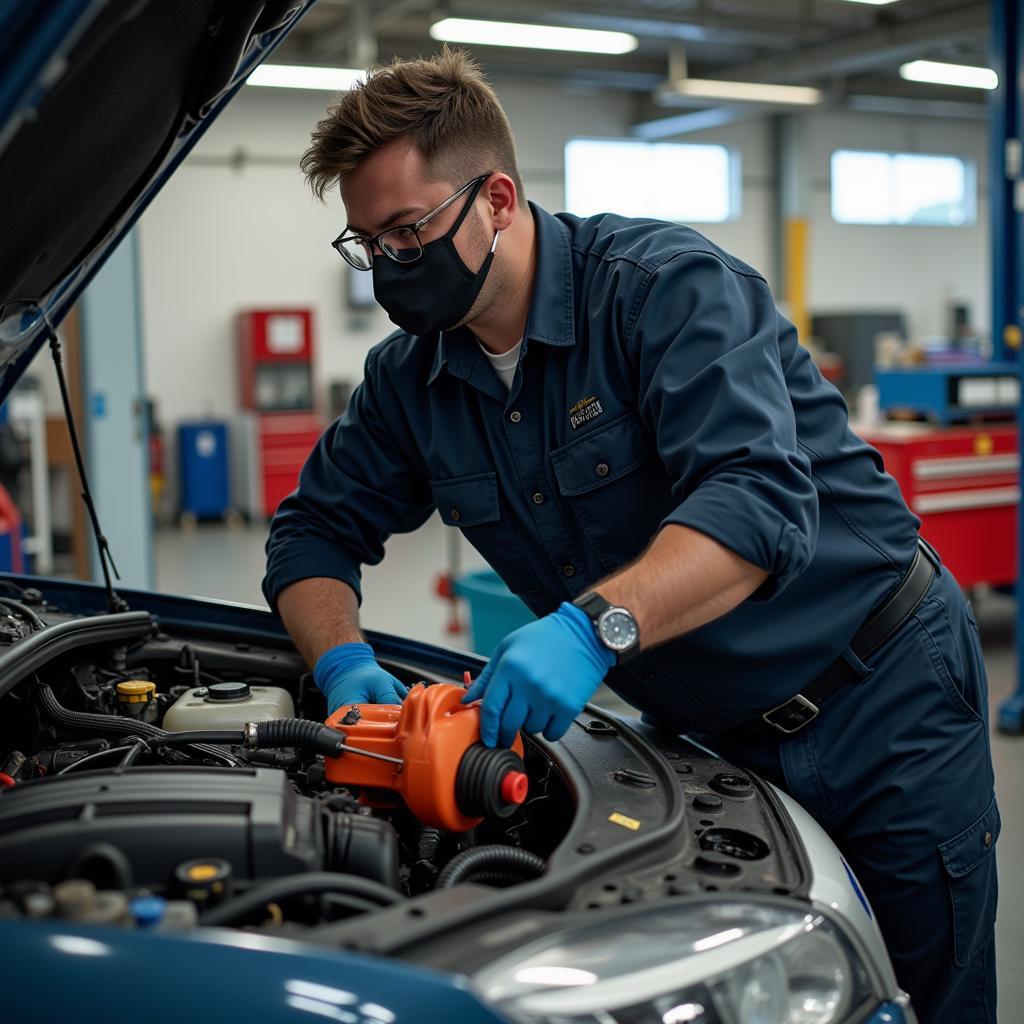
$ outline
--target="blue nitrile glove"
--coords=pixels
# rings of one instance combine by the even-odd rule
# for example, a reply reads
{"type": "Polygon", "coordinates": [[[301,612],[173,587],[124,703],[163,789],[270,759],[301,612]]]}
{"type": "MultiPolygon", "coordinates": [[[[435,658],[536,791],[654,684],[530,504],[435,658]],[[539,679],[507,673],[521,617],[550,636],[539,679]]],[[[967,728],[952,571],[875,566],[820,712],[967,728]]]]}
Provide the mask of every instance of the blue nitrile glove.
{"type": "Polygon", "coordinates": [[[562,737],[615,662],[615,655],[599,641],[592,621],[581,609],[564,601],[556,611],[511,633],[501,641],[484,670],[462,698],[464,704],[483,697],[481,709],[481,738],[486,746],[510,746],[520,728],[529,733],[542,733],[550,741],[562,737]]]}
{"type": "Polygon", "coordinates": [[[342,707],[354,704],[378,703],[383,704],[400,704],[408,692],[405,686],[377,663],[371,647],[365,643],[353,642],[336,646],[328,650],[318,659],[314,669],[314,681],[326,698],[329,714],[342,707]]]}

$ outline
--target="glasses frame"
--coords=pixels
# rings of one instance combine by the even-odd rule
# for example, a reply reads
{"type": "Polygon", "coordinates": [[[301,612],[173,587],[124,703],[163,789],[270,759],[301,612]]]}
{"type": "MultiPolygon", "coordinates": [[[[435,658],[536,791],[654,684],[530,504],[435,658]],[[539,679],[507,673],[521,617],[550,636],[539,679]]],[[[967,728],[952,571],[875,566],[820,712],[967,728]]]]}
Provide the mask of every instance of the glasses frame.
{"type": "Polygon", "coordinates": [[[415,222],[391,227],[373,236],[369,236],[355,232],[349,233],[347,225],[343,231],[331,244],[348,265],[359,271],[372,271],[373,250],[376,249],[395,262],[402,264],[412,264],[422,257],[424,246],[418,231],[449,207],[461,196],[471,190],[475,190],[466,205],[476,197],[476,193],[493,171],[479,175],[464,185],[435,208],[415,222]],[[380,244],[380,239],[384,236],[397,231],[412,231],[419,248],[419,254],[412,259],[400,260],[380,244]],[[369,265],[363,266],[356,264],[343,247],[344,242],[357,241],[367,248],[369,258],[369,265]]]}

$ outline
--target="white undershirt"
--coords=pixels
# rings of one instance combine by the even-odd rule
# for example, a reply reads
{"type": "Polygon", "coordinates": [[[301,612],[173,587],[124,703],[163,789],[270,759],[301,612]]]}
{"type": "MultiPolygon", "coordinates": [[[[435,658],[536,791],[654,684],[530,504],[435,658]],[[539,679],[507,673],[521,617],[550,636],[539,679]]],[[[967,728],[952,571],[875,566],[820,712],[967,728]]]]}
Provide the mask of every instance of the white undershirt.
{"type": "Polygon", "coordinates": [[[496,355],[487,350],[483,345],[478,342],[482,351],[507,389],[510,390],[513,382],[523,339],[519,340],[511,349],[504,353],[496,355]]]}

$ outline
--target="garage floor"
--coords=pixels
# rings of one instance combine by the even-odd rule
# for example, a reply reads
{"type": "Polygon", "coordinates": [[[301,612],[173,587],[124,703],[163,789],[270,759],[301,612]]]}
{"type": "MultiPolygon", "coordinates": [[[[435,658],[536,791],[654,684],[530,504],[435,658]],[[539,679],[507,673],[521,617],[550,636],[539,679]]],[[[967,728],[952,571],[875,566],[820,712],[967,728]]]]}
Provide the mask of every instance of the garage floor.
{"type": "MultiPolygon", "coordinates": [[[[444,569],[447,536],[436,516],[416,534],[392,538],[385,562],[364,572],[363,626],[452,647],[469,647],[468,634],[452,636],[445,631],[447,611],[444,603],[433,595],[433,578],[444,569]]],[[[259,587],[264,565],[263,545],[267,529],[262,524],[237,529],[205,525],[189,535],[170,528],[157,533],[157,590],[263,604],[259,587]]],[[[1000,1020],[1024,1020],[1024,973],[1019,970],[1024,942],[1024,915],[1020,903],[1024,889],[1024,817],[1017,813],[1024,791],[1024,737],[1010,738],[995,733],[992,741],[1004,830],[998,847],[1001,899],[997,938],[999,952],[1000,1020]]],[[[1015,687],[1014,602],[993,594],[975,601],[988,669],[993,717],[999,701],[1015,687]]],[[[464,569],[482,564],[473,551],[464,545],[464,569]]],[[[607,702],[618,710],[628,709],[610,693],[607,702]]]]}

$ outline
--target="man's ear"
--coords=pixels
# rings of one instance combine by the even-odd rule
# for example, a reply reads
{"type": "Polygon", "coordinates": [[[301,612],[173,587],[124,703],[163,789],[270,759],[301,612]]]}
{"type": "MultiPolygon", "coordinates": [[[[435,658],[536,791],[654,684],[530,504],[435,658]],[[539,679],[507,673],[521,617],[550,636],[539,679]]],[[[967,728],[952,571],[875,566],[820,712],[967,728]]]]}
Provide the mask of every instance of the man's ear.
{"type": "Polygon", "coordinates": [[[491,229],[503,231],[508,228],[514,219],[518,208],[518,198],[516,186],[510,176],[501,172],[497,172],[490,177],[484,186],[484,197],[491,208],[491,229]]]}

